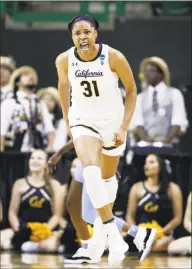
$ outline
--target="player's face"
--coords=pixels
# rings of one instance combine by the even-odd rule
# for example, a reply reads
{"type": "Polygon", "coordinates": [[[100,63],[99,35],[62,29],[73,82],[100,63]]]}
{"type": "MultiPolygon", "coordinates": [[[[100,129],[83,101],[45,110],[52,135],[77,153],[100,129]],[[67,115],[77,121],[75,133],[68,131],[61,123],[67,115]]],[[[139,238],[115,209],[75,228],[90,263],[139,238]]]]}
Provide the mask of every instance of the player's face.
{"type": "Polygon", "coordinates": [[[79,21],[74,24],[72,31],[72,37],[74,44],[77,48],[83,50],[81,51],[88,52],[95,44],[95,43],[97,36],[97,32],[91,23],[90,23],[86,21],[79,21]]]}
{"type": "Polygon", "coordinates": [[[41,150],[35,150],[31,155],[29,161],[29,168],[30,172],[44,172],[44,171],[46,167],[47,160],[47,156],[46,153],[41,150]]]}
{"type": "Polygon", "coordinates": [[[7,67],[1,65],[0,68],[0,85],[4,86],[4,85],[8,84],[11,74],[11,73],[8,68],[5,68],[7,67]]]}
{"type": "Polygon", "coordinates": [[[159,171],[159,164],[158,160],[156,156],[152,154],[148,155],[145,161],[144,170],[146,177],[149,177],[158,175],[159,171]]]}
{"type": "Polygon", "coordinates": [[[157,66],[152,64],[148,64],[147,66],[146,64],[144,75],[145,79],[149,85],[153,85],[153,86],[157,84],[159,81],[163,80],[163,75],[158,71],[157,66]]]}
{"type": "Polygon", "coordinates": [[[43,100],[46,104],[48,108],[49,112],[52,112],[56,106],[56,102],[52,96],[50,95],[52,94],[46,93],[42,96],[41,100],[43,100]]]}

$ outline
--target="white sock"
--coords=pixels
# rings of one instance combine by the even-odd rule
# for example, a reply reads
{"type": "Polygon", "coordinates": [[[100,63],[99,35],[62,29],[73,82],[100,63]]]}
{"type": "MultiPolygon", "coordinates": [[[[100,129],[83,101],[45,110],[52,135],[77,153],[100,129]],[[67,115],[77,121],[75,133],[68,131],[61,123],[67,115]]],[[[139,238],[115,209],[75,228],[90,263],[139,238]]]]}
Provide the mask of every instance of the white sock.
{"type": "Polygon", "coordinates": [[[104,224],[103,223],[104,227],[106,233],[109,237],[117,235],[120,235],[120,233],[116,224],[115,221],[114,222],[106,223],[108,224],[104,224]]]}

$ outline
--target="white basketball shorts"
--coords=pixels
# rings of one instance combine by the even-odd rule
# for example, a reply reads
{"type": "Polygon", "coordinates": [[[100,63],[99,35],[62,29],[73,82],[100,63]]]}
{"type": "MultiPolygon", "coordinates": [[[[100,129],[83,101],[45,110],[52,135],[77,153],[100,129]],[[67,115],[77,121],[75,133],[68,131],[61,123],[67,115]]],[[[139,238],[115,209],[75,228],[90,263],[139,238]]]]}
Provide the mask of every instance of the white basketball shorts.
{"type": "Polygon", "coordinates": [[[86,118],[78,117],[69,118],[70,128],[72,136],[74,141],[81,136],[91,136],[99,138],[103,142],[103,146],[102,153],[106,155],[113,156],[117,156],[122,155],[123,151],[125,150],[126,144],[126,136],[125,139],[125,143],[118,147],[115,147],[113,140],[114,136],[114,134],[120,127],[122,123],[123,119],[124,111],[120,111],[122,112],[120,113],[115,116],[111,116],[105,119],[90,119],[86,118]]]}

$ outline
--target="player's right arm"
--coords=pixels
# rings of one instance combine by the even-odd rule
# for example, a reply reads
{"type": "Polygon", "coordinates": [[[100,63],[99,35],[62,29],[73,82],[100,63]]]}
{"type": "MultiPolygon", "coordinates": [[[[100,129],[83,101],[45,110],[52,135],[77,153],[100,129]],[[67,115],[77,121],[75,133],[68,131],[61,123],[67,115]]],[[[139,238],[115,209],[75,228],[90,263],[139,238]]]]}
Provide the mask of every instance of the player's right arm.
{"type": "Polygon", "coordinates": [[[56,64],[57,71],[58,75],[58,90],[60,98],[61,105],[63,114],[63,117],[66,123],[69,132],[68,110],[69,112],[70,102],[70,84],[68,78],[68,51],[65,52],[57,56],[55,64],[56,64]]]}

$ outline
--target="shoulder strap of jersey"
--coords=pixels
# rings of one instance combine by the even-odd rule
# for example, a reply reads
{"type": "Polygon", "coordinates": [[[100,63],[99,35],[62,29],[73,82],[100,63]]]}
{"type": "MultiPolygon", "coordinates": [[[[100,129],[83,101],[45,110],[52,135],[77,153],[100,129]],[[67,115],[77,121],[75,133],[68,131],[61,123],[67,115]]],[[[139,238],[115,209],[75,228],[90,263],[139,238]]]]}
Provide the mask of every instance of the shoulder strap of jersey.
{"type": "Polygon", "coordinates": [[[104,63],[105,65],[108,64],[108,45],[104,44],[102,44],[102,49],[101,53],[98,58],[97,60],[99,60],[102,66],[104,63]]]}
{"type": "Polygon", "coordinates": [[[103,58],[100,60],[104,60],[104,61],[108,59],[109,47],[108,45],[104,44],[102,44],[102,50],[101,54],[100,59],[102,55],[103,58]]]}
{"type": "Polygon", "coordinates": [[[106,54],[105,55],[107,54],[108,56],[109,46],[106,44],[102,44],[102,54],[106,54]]]}

